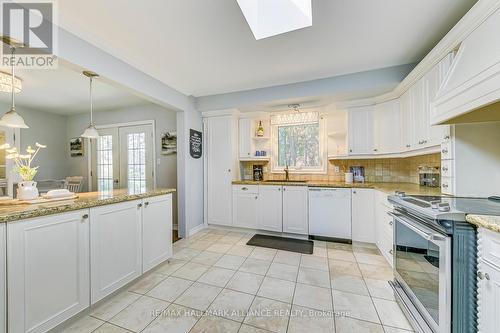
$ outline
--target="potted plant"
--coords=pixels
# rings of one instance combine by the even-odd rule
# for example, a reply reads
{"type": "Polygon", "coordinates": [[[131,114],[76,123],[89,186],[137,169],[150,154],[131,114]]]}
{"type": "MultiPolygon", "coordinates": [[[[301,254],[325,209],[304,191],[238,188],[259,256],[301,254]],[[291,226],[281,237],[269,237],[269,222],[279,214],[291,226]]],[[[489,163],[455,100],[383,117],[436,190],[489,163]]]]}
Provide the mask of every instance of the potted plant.
{"type": "Polygon", "coordinates": [[[13,160],[15,164],[14,168],[14,172],[16,172],[22,180],[18,183],[17,198],[21,200],[32,200],[38,198],[39,194],[37,187],[37,183],[33,180],[38,170],[39,166],[32,167],[31,164],[38,153],[41,149],[46,148],[46,146],[38,143],[36,143],[36,149],[34,149],[30,146],[27,147],[26,154],[19,154],[16,147],[11,148],[9,144],[0,145],[0,149],[4,149],[7,153],[6,158],[13,160]]]}

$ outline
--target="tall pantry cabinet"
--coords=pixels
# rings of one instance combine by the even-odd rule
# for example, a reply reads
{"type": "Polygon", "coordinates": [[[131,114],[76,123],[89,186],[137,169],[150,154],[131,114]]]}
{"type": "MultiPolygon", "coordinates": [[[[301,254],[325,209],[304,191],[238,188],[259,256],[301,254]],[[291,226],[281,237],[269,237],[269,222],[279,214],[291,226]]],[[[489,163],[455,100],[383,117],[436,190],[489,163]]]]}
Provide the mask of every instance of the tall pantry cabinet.
{"type": "Polygon", "coordinates": [[[239,172],[238,153],[238,118],[234,115],[225,115],[219,116],[207,117],[203,119],[204,127],[204,180],[205,202],[204,209],[205,223],[219,225],[232,225],[232,181],[237,180],[239,172]]]}

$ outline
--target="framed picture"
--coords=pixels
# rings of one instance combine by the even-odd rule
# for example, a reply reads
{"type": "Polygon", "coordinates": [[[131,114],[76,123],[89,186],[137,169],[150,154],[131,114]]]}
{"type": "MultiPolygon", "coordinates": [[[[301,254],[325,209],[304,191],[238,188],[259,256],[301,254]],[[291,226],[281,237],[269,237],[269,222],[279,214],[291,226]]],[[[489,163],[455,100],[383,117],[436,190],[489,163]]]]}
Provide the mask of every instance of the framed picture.
{"type": "Polygon", "coordinates": [[[162,155],[169,155],[176,154],[177,150],[177,135],[176,131],[172,131],[168,132],[165,132],[161,137],[161,149],[162,155]]]}
{"type": "Polygon", "coordinates": [[[74,138],[70,139],[70,156],[73,157],[80,157],[84,155],[84,142],[83,138],[79,137],[78,138],[74,138]]]}

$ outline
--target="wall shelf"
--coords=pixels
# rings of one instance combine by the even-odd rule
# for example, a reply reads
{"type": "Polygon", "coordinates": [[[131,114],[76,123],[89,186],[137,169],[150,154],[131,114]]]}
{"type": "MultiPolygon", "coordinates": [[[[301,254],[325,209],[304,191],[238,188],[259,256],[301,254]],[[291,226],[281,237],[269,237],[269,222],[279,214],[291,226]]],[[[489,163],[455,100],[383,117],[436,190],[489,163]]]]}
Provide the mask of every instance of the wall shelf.
{"type": "Polygon", "coordinates": [[[271,138],[269,137],[258,137],[256,136],[251,138],[254,140],[261,140],[263,141],[268,140],[271,138]]]}
{"type": "Polygon", "coordinates": [[[270,157],[268,156],[251,156],[247,158],[240,158],[239,161],[244,161],[242,162],[249,161],[270,161],[270,157]]]}

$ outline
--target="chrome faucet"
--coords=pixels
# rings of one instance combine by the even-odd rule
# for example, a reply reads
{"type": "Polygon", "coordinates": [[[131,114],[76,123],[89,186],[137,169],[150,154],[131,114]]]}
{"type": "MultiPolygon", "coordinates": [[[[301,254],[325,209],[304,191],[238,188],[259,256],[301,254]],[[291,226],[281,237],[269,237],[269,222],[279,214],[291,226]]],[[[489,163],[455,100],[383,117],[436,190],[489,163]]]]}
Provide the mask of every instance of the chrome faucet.
{"type": "Polygon", "coordinates": [[[289,167],[287,163],[286,166],[284,169],[286,181],[289,181],[289,167]]]}

